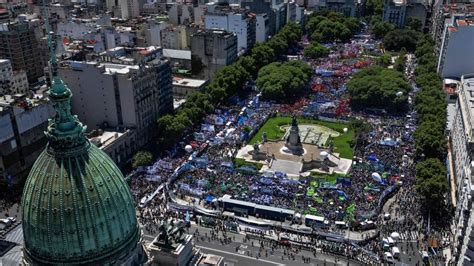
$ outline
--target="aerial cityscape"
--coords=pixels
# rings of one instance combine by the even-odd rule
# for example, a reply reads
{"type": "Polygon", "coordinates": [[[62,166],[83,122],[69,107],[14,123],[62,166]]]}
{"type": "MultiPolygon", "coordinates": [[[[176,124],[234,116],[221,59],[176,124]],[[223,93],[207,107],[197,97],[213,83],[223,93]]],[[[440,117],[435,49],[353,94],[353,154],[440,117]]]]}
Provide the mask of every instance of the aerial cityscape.
{"type": "Polygon", "coordinates": [[[474,1],[377,0],[0,0],[0,266],[49,265],[251,266],[262,265],[474,265],[474,214],[472,205],[474,190],[474,1]]]}

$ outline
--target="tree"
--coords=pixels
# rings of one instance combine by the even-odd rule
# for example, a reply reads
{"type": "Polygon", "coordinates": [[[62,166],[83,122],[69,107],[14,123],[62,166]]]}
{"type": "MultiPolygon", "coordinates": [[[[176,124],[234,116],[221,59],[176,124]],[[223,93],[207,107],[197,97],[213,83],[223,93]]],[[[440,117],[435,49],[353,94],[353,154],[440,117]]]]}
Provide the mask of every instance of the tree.
{"type": "Polygon", "coordinates": [[[304,49],[304,55],[313,59],[317,59],[318,58],[327,56],[329,53],[329,49],[328,49],[324,46],[316,42],[312,42],[309,46],[304,49]]]}
{"type": "Polygon", "coordinates": [[[275,61],[276,59],[276,54],[273,49],[269,46],[265,44],[260,43],[256,43],[258,44],[255,44],[251,51],[252,53],[252,57],[256,64],[257,68],[258,69],[275,61]]]}
{"type": "Polygon", "coordinates": [[[372,16],[376,15],[377,16],[381,16],[383,11],[383,0],[367,0],[365,3],[365,16],[372,16]]]}
{"type": "Polygon", "coordinates": [[[448,185],[446,179],[446,166],[438,159],[431,158],[418,163],[416,167],[416,190],[425,201],[425,205],[433,211],[438,212],[440,211],[440,206],[443,206],[445,194],[448,192],[448,185]]]}
{"type": "Polygon", "coordinates": [[[394,67],[393,68],[398,71],[404,73],[405,67],[405,61],[406,51],[403,47],[399,55],[395,61],[394,67]]]}
{"type": "Polygon", "coordinates": [[[291,61],[286,63],[280,63],[276,62],[261,68],[258,74],[257,82],[257,86],[262,93],[262,97],[266,99],[282,101],[287,101],[292,99],[301,94],[308,83],[311,76],[311,69],[308,64],[302,61],[291,61]]]}
{"type": "Polygon", "coordinates": [[[377,58],[377,64],[378,64],[385,67],[389,66],[391,64],[391,60],[392,56],[391,57],[390,53],[385,53],[381,55],[377,58]]]}
{"type": "Polygon", "coordinates": [[[414,138],[416,151],[419,155],[423,154],[427,158],[441,158],[444,156],[446,148],[446,140],[444,134],[444,124],[441,124],[436,121],[423,120],[418,126],[414,133],[414,138]]]}
{"type": "Polygon", "coordinates": [[[384,38],[385,35],[389,32],[394,30],[395,28],[396,27],[392,24],[387,22],[383,22],[379,21],[379,22],[374,23],[371,30],[375,37],[381,39],[379,38],[384,38]]]}
{"type": "Polygon", "coordinates": [[[404,47],[408,51],[415,51],[418,39],[420,37],[420,33],[416,31],[407,29],[396,29],[387,33],[384,37],[383,42],[386,49],[393,51],[400,51],[404,47]]]}
{"type": "Polygon", "coordinates": [[[151,164],[152,162],[153,157],[151,153],[147,151],[139,151],[133,156],[132,163],[132,167],[135,168],[139,167],[140,166],[146,166],[151,164]]]}
{"type": "Polygon", "coordinates": [[[352,35],[360,31],[360,25],[358,20],[354,18],[350,18],[346,17],[341,13],[333,12],[318,12],[311,14],[309,18],[305,28],[312,41],[323,42],[327,42],[340,41],[344,42],[350,39],[352,35]]]}
{"type": "Polygon", "coordinates": [[[419,18],[415,17],[408,17],[406,25],[406,28],[417,31],[421,31],[423,26],[421,20],[419,18]]]}
{"type": "Polygon", "coordinates": [[[407,105],[408,93],[410,90],[410,86],[404,78],[403,74],[394,70],[384,68],[380,66],[372,66],[359,71],[347,84],[348,90],[351,97],[351,104],[354,109],[375,108],[380,108],[392,112],[401,112],[406,110],[407,105]]]}
{"type": "Polygon", "coordinates": [[[157,127],[158,135],[160,143],[167,146],[173,143],[180,138],[186,128],[191,122],[188,118],[183,115],[180,116],[166,115],[158,119],[157,123],[157,127]]]}

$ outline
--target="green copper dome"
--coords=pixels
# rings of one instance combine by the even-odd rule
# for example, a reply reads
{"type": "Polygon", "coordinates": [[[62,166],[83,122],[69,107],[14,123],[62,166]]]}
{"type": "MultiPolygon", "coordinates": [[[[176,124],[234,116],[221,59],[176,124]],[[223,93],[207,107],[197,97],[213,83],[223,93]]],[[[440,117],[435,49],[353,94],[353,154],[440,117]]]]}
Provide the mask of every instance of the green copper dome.
{"type": "Polygon", "coordinates": [[[62,264],[79,263],[99,265],[115,260],[120,256],[134,249],[139,241],[139,231],[131,196],[127,185],[118,169],[108,156],[94,145],[87,142],[83,150],[69,155],[63,154],[56,154],[47,149],[40,155],[31,171],[24,189],[22,203],[22,222],[25,241],[24,246],[25,255],[39,264],[62,264]]]}
{"type": "Polygon", "coordinates": [[[70,113],[70,104],[71,92],[54,71],[53,82],[49,92],[49,97],[56,111],[55,119],[50,119],[47,132],[48,144],[35,163],[28,177],[24,188],[22,200],[22,222],[24,237],[24,259],[27,265],[52,265],[79,264],[98,265],[121,264],[133,264],[140,259],[140,232],[130,191],[120,171],[111,159],[102,151],[88,141],[84,135],[85,128],[77,118],[70,113]]]}

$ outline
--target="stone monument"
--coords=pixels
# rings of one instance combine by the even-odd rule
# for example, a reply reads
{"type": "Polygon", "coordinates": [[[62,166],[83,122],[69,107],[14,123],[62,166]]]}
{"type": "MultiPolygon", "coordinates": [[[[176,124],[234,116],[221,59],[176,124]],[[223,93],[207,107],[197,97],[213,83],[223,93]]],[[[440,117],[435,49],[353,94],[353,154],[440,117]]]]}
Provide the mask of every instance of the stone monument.
{"type": "Polygon", "coordinates": [[[288,148],[289,152],[295,155],[301,155],[305,152],[304,151],[302,143],[300,139],[299,130],[296,118],[294,115],[292,118],[292,123],[289,135],[287,137],[285,146],[288,148]]]}
{"type": "Polygon", "coordinates": [[[192,236],[184,233],[185,228],[185,224],[182,220],[175,224],[172,220],[165,220],[160,223],[158,236],[148,245],[147,249],[150,255],[150,260],[146,265],[165,265],[174,266],[189,265],[190,262],[194,255],[192,240],[192,236]]]}

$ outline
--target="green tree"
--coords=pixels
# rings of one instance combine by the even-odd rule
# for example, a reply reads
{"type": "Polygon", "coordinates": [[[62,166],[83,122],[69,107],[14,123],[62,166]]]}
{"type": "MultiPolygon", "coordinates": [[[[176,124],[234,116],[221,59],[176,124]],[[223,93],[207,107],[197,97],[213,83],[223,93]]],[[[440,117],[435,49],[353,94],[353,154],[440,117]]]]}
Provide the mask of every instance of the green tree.
{"type": "Polygon", "coordinates": [[[393,31],[395,28],[395,26],[393,24],[386,22],[379,21],[379,22],[374,23],[372,27],[371,26],[371,30],[375,37],[381,39],[379,38],[384,38],[385,35],[389,32],[393,31]]]}
{"type": "Polygon", "coordinates": [[[386,49],[393,51],[399,51],[403,48],[409,51],[415,51],[418,40],[421,34],[417,31],[405,29],[396,29],[387,33],[384,37],[383,42],[386,49]]]}
{"type": "Polygon", "coordinates": [[[425,206],[431,209],[431,211],[438,212],[440,211],[440,207],[443,206],[444,199],[449,187],[448,186],[446,176],[446,166],[438,159],[431,158],[418,163],[416,167],[416,188],[419,195],[423,198],[425,202],[425,206]]]}
{"type": "Polygon", "coordinates": [[[385,67],[389,66],[391,63],[391,59],[392,57],[390,53],[385,53],[381,55],[377,58],[377,64],[378,64],[385,67]]]}
{"type": "Polygon", "coordinates": [[[329,53],[329,49],[328,49],[324,46],[316,42],[312,42],[309,46],[304,49],[304,54],[307,58],[308,57],[315,59],[327,56],[329,53]]]}
{"type": "Polygon", "coordinates": [[[182,115],[181,116],[165,115],[158,119],[157,123],[157,127],[159,142],[164,145],[167,146],[173,143],[181,137],[183,133],[186,128],[191,122],[188,118],[182,115]]]}
{"type": "Polygon", "coordinates": [[[147,151],[139,151],[133,156],[132,163],[132,167],[135,168],[142,166],[146,166],[151,164],[152,162],[153,157],[151,153],[147,151]]]}
{"type": "Polygon", "coordinates": [[[409,29],[417,31],[421,31],[423,26],[421,20],[419,18],[415,17],[409,17],[407,18],[406,27],[409,29]]]}
{"type": "Polygon", "coordinates": [[[399,55],[395,61],[394,65],[394,69],[400,72],[404,73],[405,67],[405,63],[406,51],[403,47],[402,50],[399,55]]]}
{"type": "Polygon", "coordinates": [[[302,93],[307,86],[308,83],[311,76],[311,69],[308,64],[302,61],[291,61],[286,63],[280,63],[276,62],[261,68],[258,74],[257,82],[257,86],[262,92],[262,97],[266,99],[282,101],[289,101],[302,93]]]}
{"type": "Polygon", "coordinates": [[[347,83],[348,91],[351,97],[351,104],[354,109],[375,108],[381,108],[391,112],[400,112],[406,110],[408,97],[407,97],[410,87],[402,73],[391,69],[387,69],[380,66],[371,66],[360,71],[347,83]]]}
{"type": "Polygon", "coordinates": [[[383,0],[367,0],[365,3],[365,16],[381,16],[383,12],[383,0]]]}
{"type": "Polygon", "coordinates": [[[422,120],[421,125],[420,123],[414,133],[414,138],[416,151],[418,155],[424,154],[425,157],[430,158],[441,158],[444,156],[446,148],[446,140],[444,134],[444,124],[440,124],[436,121],[422,120]]]}
{"type": "Polygon", "coordinates": [[[276,59],[276,54],[273,49],[269,46],[265,44],[261,43],[256,43],[258,44],[255,44],[251,51],[252,53],[252,57],[256,64],[257,68],[258,69],[275,61],[276,59]]]}

